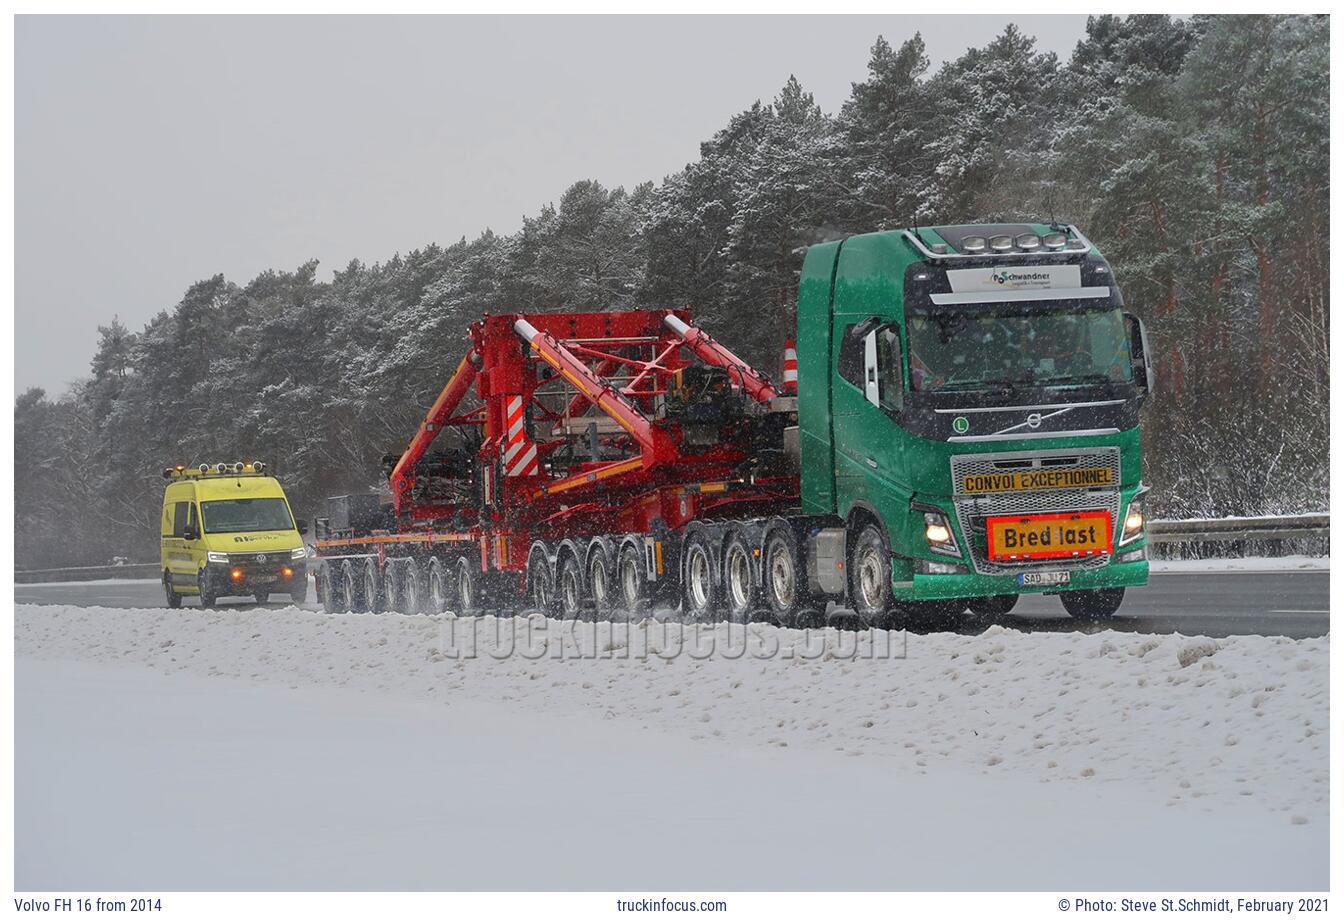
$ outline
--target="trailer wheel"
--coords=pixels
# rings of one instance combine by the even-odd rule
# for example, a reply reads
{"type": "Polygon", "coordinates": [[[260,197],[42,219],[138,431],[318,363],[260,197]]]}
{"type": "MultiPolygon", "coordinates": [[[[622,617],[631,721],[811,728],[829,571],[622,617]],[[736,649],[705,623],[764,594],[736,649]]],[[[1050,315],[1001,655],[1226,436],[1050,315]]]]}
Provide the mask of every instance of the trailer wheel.
{"type": "Polygon", "coordinates": [[[358,567],[354,560],[347,559],[341,565],[341,578],[343,589],[343,593],[347,608],[351,613],[361,613],[367,611],[366,600],[364,594],[364,581],[362,567],[358,567]]]}
{"type": "Polygon", "coordinates": [[[615,593],[611,580],[609,560],[605,548],[599,545],[593,548],[590,554],[588,566],[588,585],[589,595],[593,603],[595,619],[600,620],[612,619],[613,614],[613,600],[615,593]]]}
{"type": "Polygon", "coordinates": [[[688,537],[683,548],[683,603],[686,614],[695,621],[709,621],[714,614],[717,601],[712,550],[707,535],[701,531],[696,531],[688,537]]]}
{"type": "Polygon", "coordinates": [[[753,551],[744,532],[736,531],[730,536],[724,551],[722,580],[729,621],[735,623],[749,623],[758,603],[759,587],[753,569],[753,551]]]}
{"type": "Polygon", "coordinates": [[[619,599],[627,616],[634,618],[640,616],[647,610],[649,599],[645,569],[645,562],[643,553],[636,545],[627,543],[620,550],[618,571],[619,599]]]}
{"type": "Polygon", "coordinates": [[[577,558],[571,553],[566,552],[562,557],[559,565],[556,589],[556,601],[562,619],[571,620],[579,619],[584,611],[585,601],[583,589],[582,574],[577,558]]]}
{"type": "Polygon", "coordinates": [[[459,616],[476,615],[480,612],[479,588],[477,575],[468,559],[464,557],[459,559],[456,568],[456,576],[455,583],[458,608],[457,612],[459,616]]]}
{"type": "Polygon", "coordinates": [[[886,538],[882,531],[876,524],[869,523],[864,525],[853,542],[849,560],[850,600],[860,619],[866,626],[880,624],[886,617],[892,606],[891,564],[890,553],[886,538]]]}
{"type": "Polygon", "coordinates": [[[402,561],[398,575],[399,601],[398,612],[409,615],[415,615],[424,611],[427,589],[423,568],[416,558],[408,558],[402,561]]]}
{"type": "Polygon", "coordinates": [[[345,606],[342,580],[330,562],[324,562],[319,573],[320,583],[320,592],[324,611],[329,614],[345,613],[345,606]]]}
{"type": "Polygon", "coordinates": [[[441,614],[447,611],[453,599],[453,589],[452,578],[446,562],[438,557],[433,557],[429,563],[428,578],[429,612],[433,614],[441,614]]]}
{"type": "Polygon", "coordinates": [[[1076,619],[1095,621],[1107,619],[1117,612],[1123,601],[1125,588],[1117,588],[1074,591],[1067,591],[1060,594],[1061,601],[1069,615],[1076,619]]]}
{"type": "Polygon", "coordinates": [[[791,528],[778,526],[770,531],[765,541],[762,570],[763,594],[766,603],[780,625],[789,626],[794,624],[802,592],[800,581],[801,568],[797,540],[791,528]]]}
{"type": "Polygon", "coordinates": [[[556,616],[558,607],[554,582],[546,552],[538,546],[533,549],[528,562],[527,577],[528,595],[534,608],[549,618],[556,616]]]}
{"type": "Polygon", "coordinates": [[[380,573],[377,559],[369,558],[365,563],[363,571],[363,590],[366,606],[369,612],[376,614],[383,613],[385,609],[385,577],[380,573]]]}

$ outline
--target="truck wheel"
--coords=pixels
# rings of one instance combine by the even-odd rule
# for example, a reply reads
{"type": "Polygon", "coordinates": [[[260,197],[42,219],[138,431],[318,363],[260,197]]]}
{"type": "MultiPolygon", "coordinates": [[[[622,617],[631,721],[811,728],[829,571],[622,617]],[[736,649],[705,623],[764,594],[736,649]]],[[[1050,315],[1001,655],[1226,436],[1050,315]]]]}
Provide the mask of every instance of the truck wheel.
{"type": "Polygon", "coordinates": [[[164,583],[167,606],[171,609],[179,609],[182,604],[182,596],[175,591],[172,585],[169,573],[165,571],[164,576],[164,583]]]}
{"type": "Polygon", "coordinates": [[[554,581],[547,556],[544,550],[537,546],[533,551],[529,559],[527,574],[527,584],[528,596],[533,607],[539,612],[548,617],[554,617],[559,613],[554,581]]]}
{"type": "Polygon", "coordinates": [[[869,523],[863,527],[851,545],[849,572],[850,601],[864,626],[879,624],[884,621],[892,605],[891,564],[889,547],[885,535],[877,525],[869,523]]]}
{"type": "Polygon", "coordinates": [[[615,594],[610,575],[611,570],[607,553],[604,547],[600,545],[591,550],[588,566],[588,591],[593,604],[595,617],[598,621],[613,619],[613,601],[615,594]]]}
{"type": "Polygon", "coordinates": [[[557,601],[561,619],[574,620],[581,618],[584,612],[585,600],[584,596],[581,570],[577,558],[567,551],[562,557],[559,567],[557,579],[557,601]]]}
{"type": "Polygon", "coordinates": [[[717,602],[712,549],[707,536],[702,532],[698,531],[691,534],[683,547],[683,609],[690,619],[701,622],[709,621],[714,614],[717,602]]]}
{"type": "Polygon", "coordinates": [[[1019,599],[1019,595],[1007,594],[970,599],[968,603],[969,611],[980,616],[998,616],[1006,614],[1015,607],[1019,599]]]}
{"type": "Polygon", "coordinates": [[[210,576],[207,569],[200,569],[198,577],[198,590],[202,608],[211,608],[215,606],[217,599],[216,591],[213,584],[213,580],[210,576]]]}
{"type": "Polygon", "coordinates": [[[457,610],[458,616],[478,615],[480,611],[479,582],[477,575],[468,559],[464,557],[457,562],[455,584],[456,590],[457,610]]]}
{"type": "Polygon", "coordinates": [[[342,585],[342,591],[348,610],[353,613],[361,613],[367,611],[366,600],[364,594],[364,582],[362,568],[357,566],[353,560],[346,559],[342,564],[340,574],[342,585]]]}
{"type": "Polygon", "coordinates": [[[255,592],[254,593],[254,598],[257,604],[262,605],[266,604],[269,600],[270,592],[265,590],[260,590],[255,592]]]}
{"type": "Polygon", "coordinates": [[[453,592],[452,577],[445,560],[435,556],[430,562],[428,572],[428,583],[429,613],[434,614],[442,614],[448,610],[453,601],[453,592]]]}
{"type": "Polygon", "coordinates": [[[339,574],[331,563],[327,562],[322,565],[318,576],[321,580],[320,591],[324,612],[331,614],[344,613],[346,608],[343,593],[343,582],[339,574]]]}
{"type": "Polygon", "coordinates": [[[626,544],[621,549],[619,557],[618,578],[618,599],[627,617],[634,619],[644,615],[649,605],[649,599],[644,556],[640,549],[634,544],[626,544]]]}
{"type": "Polygon", "coordinates": [[[758,604],[758,591],[757,579],[753,571],[753,554],[746,535],[736,530],[728,540],[724,553],[722,581],[729,622],[745,624],[749,622],[758,604]]]}
{"type": "Polygon", "coordinates": [[[363,570],[363,595],[368,611],[375,614],[382,613],[385,609],[385,578],[381,576],[377,560],[373,558],[366,560],[363,570]]]}
{"type": "Polygon", "coordinates": [[[1114,615],[1120,607],[1126,590],[1122,587],[1118,588],[1072,591],[1061,592],[1060,598],[1068,614],[1074,618],[1083,620],[1094,621],[1106,619],[1114,615]]]}
{"type": "Polygon", "coordinates": [[[762,591],[766,604],[780,626],[793,626],[803,590],[800,583],[801,569],[797,540],[792,530],[786,527],[775,527],[767,536],[764,547],[762,569],[762,591]]]}
{"type": "Polygon", "coordinates": [[[427,584],[424,571],[418,560],[413,557],[403,560],[398,572],[398,598],[400,603],[396,611],[408,615],[420,614],[426,607],[427,584]]]}
{"type": "Polygon", "coordinates": [[[308,576],[306,572],[302,575],[298,577],[297,581],[291,582],[291,589],[289,593],[291,600],[296,605],[306,603],[308,594],[308,576]]]}

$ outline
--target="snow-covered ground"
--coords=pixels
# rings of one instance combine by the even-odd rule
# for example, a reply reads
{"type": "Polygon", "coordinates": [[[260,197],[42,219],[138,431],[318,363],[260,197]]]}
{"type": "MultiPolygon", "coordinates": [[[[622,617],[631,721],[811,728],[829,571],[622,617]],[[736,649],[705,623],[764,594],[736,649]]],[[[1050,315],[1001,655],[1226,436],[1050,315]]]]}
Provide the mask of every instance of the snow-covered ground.
{"type": "Polygon", "coordinates": [[[22,889],[324,888],[687,889],[1319,889],[1328,883],[1328,640],[1239,637],[1217,640],[1107,632],[1024,634],[994,626],[981,635],[865,636],[752,627],[566,623],[529,619],[327,616],[294,608],[178,611],[19,606],[16,613],[16,883],[22,889]]]}

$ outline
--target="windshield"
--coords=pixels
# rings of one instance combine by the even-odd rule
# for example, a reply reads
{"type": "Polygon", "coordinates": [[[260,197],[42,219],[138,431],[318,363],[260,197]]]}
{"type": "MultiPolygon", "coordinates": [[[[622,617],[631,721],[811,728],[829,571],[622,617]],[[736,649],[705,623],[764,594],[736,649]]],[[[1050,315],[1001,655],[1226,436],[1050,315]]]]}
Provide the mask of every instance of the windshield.
{"type": "Polygon", "coordinates": [[[254,498],[202,502],[201,507],[204,531],[212,534],[263,531],[293,530],[294,524],[284,498],[254,498]]]}
{"type": "Polygon", "coordinates": [[[1061,386],[1132,382],[1132,371],[1123,312],[1105,303],[1094,307],[1072,301],[1065,305],[1053,302],[947,307],[912,313],[908,319],[912,389],[922,391],[972,389],[994,386],[1037,385],[1061,386]]]}

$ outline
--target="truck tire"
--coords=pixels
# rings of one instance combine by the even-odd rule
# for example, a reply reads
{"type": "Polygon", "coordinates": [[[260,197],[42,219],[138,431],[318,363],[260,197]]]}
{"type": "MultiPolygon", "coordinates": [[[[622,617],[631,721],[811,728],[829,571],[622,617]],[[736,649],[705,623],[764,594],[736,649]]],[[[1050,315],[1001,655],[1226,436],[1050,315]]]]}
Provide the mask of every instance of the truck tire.
{"type": "Polygon", "coordinates": [[[430,560],[428,572],[428,593],[429,605],[428,612],[432,614],[443,614],[449,609],[453,602],[453,578],[446,561],[437,556],[430,560]]]}
{"type": "Polygon", "coordinates": [[[1061,592],[1060,599],[1065,609],[1072,618],[1088,621],[1095,621],[1107,619],[1114,615],[1122,604],[1125,592],[1124,587],[1116,588],[1073,591],[1061,592]]]}
{"type": "Polygon", "coordinates": [[[623,608],[624,615],[631,619],[638,619],[647,613],[650,599],[643,552],[634,543],[626,543],[620,550],[617,575],[618,592],[617,600],[623,608]]]}
{"type": "Polygon", "coordinates": [[[786,627],[795,625],[798,608],[805,595],[805,577],[797,539],[792,529],[786,526],[775,526],[767,533],[762,554],[762,594],[766,606],[779,624],[786,627]]]}
{"type": "Polygon", "coordinates": [[[759,604],[760,591],[753,563],[753,550],[745,533],[737,529],[730,536],[724,548],[722,571],[723,597],[729,622],[745,624],[749,623],[759,604]]]}
{"type": "Polygon", "coordinates": [[[534,547],[529,557],[527,572],[527,595],[534,609],[548,617],[553,618],[558,616],[559,605],[556,595],[556,588],[548,557],[544,549],[539,545],[534,547]]]}
{"type": "Polygon", "coordinates": [[[348,612],[361,613],[367,611],[367,603],[364,594],[364,581],[362,567],[358,566],[354,560],[347,559],[342,564],[340,572],[342,591],[348,612]]]}
{"type": "Polygon", "coordinates": [[[884,623],[893,605],[890,550],[885,534],[876,524],[867,523],[860,529],[856,538],[852,541],[848,566],[850,601],[861,622],[866,626],[880,625],[884,623]]]}
{"type": "Polygon", "coordinates": [[[175,591],[172,585],[169,573],[166,570],[163,575],[167,606],[171,609],[179,609],[182,604],[182,596],[175,591]]]}
{"type": "Polygon", "coordinates": [[[698,622],[708,622],[716,618],[718,601],[713,554],[708,535],[698,529],[689,535],[683,547],[682,568],[682,593],[683,611],[688,619],[698,622]]]}
{"type": "Polygon", "coordinates": [[[556,602],[561,619],[576,620],[582,618],[586,608],[582,571],[577,558],[571,553],[566,552],[559,563],[556,584],[556,602]]]}
{"type": "Polygon", "coordinates": [[[408,615],[417,615],[426,609],[427,586],[424,569],[418,560],[412,557],[403,560],[398,568],[398,596],[399,604],[396,611],[408,615]]]}
{"type": "Polygon", "coordinates": [[[998,616],[1006,614],[1015,607],[1019,599],[1019,595],[1009,594],[972,598],[967,605],[972,613],[981,616],[998,616]]]}
{"type": "Polygon", "coordinates": [[[612,567],[605,546],[599,544],[590,549],[588,564],[587,581],[588,593],[593,605],[595,619],[600,621],[613,619],[614,602],[616,592],[612,577],[612,567]]]}
{"type": "Polygon", "coordinates": [[[214,607],[218,596],[211,577],[207,569],[202,568],[198,575],[198,589],[201,607],[206,609],[214,607]]]}
{"type": "Polygon", "coordinates": [[[477,615],[481,612],[480,587],[478,574],[473,568],[468,558],[464,557],[459,559],[456,568],[455,586],[457,611],[458,616],[472,616],[477,615]]]}
{"type": "Polygon", "coordinates": [[[330,562],[324,562],[317,576],[321,579],[320,592],[324,612],[331,614],[344,613],[346,609],[343,592],[343,583],[340,574],[330,562]]]}
{"type": "Polygon", "coordinates": [[[375,615],[385,611],[385,579],[379,569],[378,563],[376,559],[371,558],[366,560],[363,569],[363,593],[366,609],[375,615]]]}

